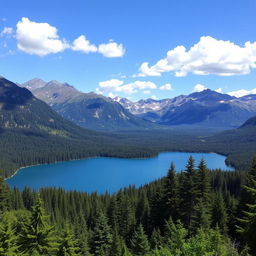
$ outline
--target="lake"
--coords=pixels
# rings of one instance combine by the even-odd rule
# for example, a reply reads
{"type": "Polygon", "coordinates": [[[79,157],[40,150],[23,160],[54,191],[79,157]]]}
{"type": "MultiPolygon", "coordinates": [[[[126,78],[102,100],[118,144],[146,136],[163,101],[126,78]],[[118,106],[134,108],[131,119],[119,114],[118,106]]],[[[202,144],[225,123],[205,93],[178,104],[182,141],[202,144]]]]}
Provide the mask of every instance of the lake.
{"type": "Polygon", "coordinates": [[[98,157],[79,160],[34,166],[23,168],[15,175],[11,178],[7,180],[11,187],[15,187],[22,189],[26,186],[36,189],[43,187],[60,187],[67,190],[73,190],[89,192],[95,192],[102,193],[106,191],[113,193],[126,186],[133,185],[137,187],[150,182],[158,178],[165,176],[172,160],[175,164],[177,172],[184,169],[190,155],[195,159],[197,166],[201,158],[205,158],[208,168],[212,169],[216,168],[220,168],[224,170],[234,170],[225,164],[225,157],[221,155],[213,153],[195,153],[173,152],[164,152],[154,158],[142,159],[126,159],[118,158],[98,157]]]}

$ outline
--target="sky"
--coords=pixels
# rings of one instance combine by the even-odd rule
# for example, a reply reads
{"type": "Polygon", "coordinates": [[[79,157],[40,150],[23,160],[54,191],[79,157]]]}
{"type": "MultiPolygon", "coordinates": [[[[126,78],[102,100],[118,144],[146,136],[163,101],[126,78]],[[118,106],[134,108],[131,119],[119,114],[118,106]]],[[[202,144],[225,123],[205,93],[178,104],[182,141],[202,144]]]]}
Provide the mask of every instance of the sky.
{"type": "Polygon", "coordinates": [[[36,77],[46,81],[55,80],[69,83],[85,93],[93,91],[110,97],[119,96],[135,100],[143,98],[152,98],[156,99],[171,98],[181,94],[188,94],[194,91],[201,91],[207,88],[239,97],[248,94],[256,93],[256,0],[142,0],[138,1],[132,0],[61,0],[36,0],[9,0],[1,2],[0,15],[0,74],[8,79],[18,83],[22,83],[36,77]]]}

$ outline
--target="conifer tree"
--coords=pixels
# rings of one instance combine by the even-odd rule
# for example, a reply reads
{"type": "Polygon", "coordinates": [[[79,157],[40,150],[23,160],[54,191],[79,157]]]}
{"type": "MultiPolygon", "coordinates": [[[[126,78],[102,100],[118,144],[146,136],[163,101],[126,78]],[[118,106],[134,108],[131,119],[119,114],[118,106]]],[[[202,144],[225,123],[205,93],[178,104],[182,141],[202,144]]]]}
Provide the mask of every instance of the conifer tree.
{"type": "Polygon", "coordinates": [[[60,238],[58,247],[57,256],[72,256],[79,255],[77,252],[79,248],[77,246],[77,240],[76,240],[72,231],[69,225],[67,224],[65,224],[65,226],[62,232],[62,234],[60,238]]]}
{"type": "Polygon", "coordinates": [[[210,194],[210,188],[211,190],[210,183],[209,175],[206,164],[203,158],[201,160],[198,167],[197,180],[196,179],[197,187],[197,193],[200,201],[201,199],[202,203],[204,203],[206,207],[208,206],[209,208],[210,194]]]}
{"type": "Polygon", "coordinates": [[[196,200],[198,199],[197,195],[198,195],[196,179],[197,179],[197,174],[195,168],[195,162],[191,155],[186,166],[186,170],[185,171],[181,177],[180,192],[181,201],[180,202],[180,214],[182,215],[185,225],[189,228],[191,224],[192,216],[194,213],[194,208],[197,202],[196,200]]]}
{"type": "Polygon", "coordinates": [[[89,251],[89,233],[86,222],[81,212],[78,215],[74,224],[75,237],[77,241],[78,253],[84,256],[89,256],[91,255],[89,251]]]}
{"type": "Polygon", "coordinates": [[[4,181],[4,179],[1,175],[0,178],[0,214],[1,214],[5,211],[9,209],[10,205],[10,191],[8,187],[4,181]]]}
{"type": "Polygon", "coordinates": [[[240,223],[237,227],[237,231],[241,234],[244,241],[244,243],[248,245],[252,254],[252,255],[256,254],[256,242],[255,238],[256,222],[256,175],[254,176],[256,172],[256,158],[254,158],[252,167],[250,172],[249,173],[249,177],[252,179],[246,183],[249,185],[244,186],[243,189],[248,196],[248,197],[250,201],[251,202],[246,204],[247,209],[243,211],[243,213],[242,217],[238,219],[240,223]]]}
{"type": "Polygon", "coordinates": [[[171,217],[166,223],[165,228],[165,235],[166,243],[168,247],[173,255],[184,255],[181,253],[184,253],[186,244],[186,237],[188,233],[188,232],[183,226],[181,222],[179,221],[175,224],[172,219],[171,217]]]}
{"type": "Polygon", "coordinates": [[[31,254],[37,252],[42,255],[50,255],[56,248],[56,243],[54,243],[52,234],[54,227],[48,225],[47,221],[47,217],[44,213],[44,210],[42,206],[42,201],[39,195],[36,204],[33,208],[31,216],[29,223],[23,223],[23,227],[19,235],[18,239],[19,251],[22,253],[26,253],[31,254]]]}
{"type": "Polygon", "coordinates": [[[93,252],[95,255],[96,256],[106,256],[110,255],[110,250],[112,245],[112,241],[113,241],[111,229],[109,225],[108,226],[108,222],[107,218],[103,212],[100,212],[98,215],[93,232],[93,252]]]}
{"type": "Polygon", "coordinates": [[[163,239],[160,232],[159,228],[155,229],[154,229],[151,235],[150,241],[151,247],[151,248],[156,249],[162,248],[161,247],[163,244],[163,239]]]}
{"type": "Polygon", "coordinates": [[[11,225],[10,221],[6,221],[0,224],[0,256],[16,256],[17,254],[16,238],[15,232],[11,225]]]}
{"type": "Polygon", "coordinates": [[[201,199],[197,204],[194,209],[194,212],[192,216],[191,225],[191,230],[194,235],[198,229],[201,229],[206,230],[210,228],[210,223],[211,225],[210,219],[210,215],[209,210],[205,204],[201,199]]]}
{"type": "Polygon", "coordinates": [[[165,211],[165,220],[168,220],[171,216],[173,220],[177,220],[178,216],[177,207],[178,209],[178,185],[176,176],[174,163],[172,162],[167,174],[167,175],[164,180],[164,191],[165,211]]]}
{"type": "Polygon", "coordinates": [[[222,233],[227,233],[227,214],[224,200],[222,195],[220,191],[219,191],[215,193],[213,202],[212,211],[212,223],[213,227],[219,227],[222,233]]]}
{"type": "Polygon", "coordinates": [[[144,231],[142,224],[139,224],[138,228],[137,228],[132,237],[131,242],[131,246],[132,252],[134,256],[143,256],[147,255],[148,252],[149,254],[150,248],[147,236],[144,231]]]}

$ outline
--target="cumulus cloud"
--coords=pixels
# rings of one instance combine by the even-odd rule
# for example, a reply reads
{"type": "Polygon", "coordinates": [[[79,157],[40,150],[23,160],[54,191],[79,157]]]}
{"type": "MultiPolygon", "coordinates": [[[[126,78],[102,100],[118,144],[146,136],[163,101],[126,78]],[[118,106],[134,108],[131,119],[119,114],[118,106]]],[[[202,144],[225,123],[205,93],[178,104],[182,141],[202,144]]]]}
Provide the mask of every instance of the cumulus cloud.
{"type": "Polygon", "coordinates": [[[110,58],[118,57],[122,57],[125,53],[125,50],[122,44],[118,44],[115,42],[111,40],[110,39],[109,43],[104,44],[100,44],[98,48],[98,52],[102,54],[104,56],[110,58]]]}
{"type": "Polygon", "coordinates": [[[154,100],[157,100],[159,98],[157,96],[153,95],[151,95],[150,98],[154,100]]]}
{"type": "Polygon", "coordinates": [[[214,90],[219,93],[223,93],[223,92],[222,88],[217,88],[219,89],[214,90]]]}
{"type": "Polygon", "coordinates": [[[74,40],[72,46],[72,50],[76,51],[80,51],[86,53],[96,52],[98,51],[97,47],[93,44],[90,43],[89,40],[88,41],[84,35],[81,35],[81,36],[74,40]]]}
{"type": "Polygon", "coordinates": [[[207,90],[207,86],[206,88],[205,86],[201,84],[197,84],[196,86],[195,84],[193,91],[196,92],[201,92],[205,90],[207,90]]]}
{"type": "Polygon", "coordinates": [[[16,36],[18,43],[18,48],[22,51],[27,52],[25,53],[32,54],[42,56],[52,53],[57,53],[62,51],[69,47],[67,43],[66,43],[64,39],[59,39],[57,32],[57,28],[54,27],[47,23],[39,23],[31,21],[27,18],[23,17],[17,24],[16,36]]]}
{"type": "Polygon", "coordinates": [[[110,79],[112,80],[103,81],[99,83],[99,86],[96,90],[97,93],[103,93],[101,94],[112,93],[124,93],[129,95],[137,92],[140,90],[149,91],[146,89],[155,89],[157,88],[156,84],[150,81],[136,81],[131,83],[125,84],[124,83],[122,80],[114,79],[110,79]]]}
{"type": "Polygon", "coordinates": [[[7,35],[11,35],[13,32],[13,28],[11,27],[4,27],[0,34],[2,36],[7,35]]]}
{"type": "Polygon", "coordinates": [[[247,42],[242,46],[237,45],[229,41],[218,40],[209,36],[204,36],[200,38],[199,42],[187,50],[184,46],[179,46],[167,52],[166,58],[161,59],[152,66],[147,62],[142,63],[140,67],[138,76],[159,76],[164,72],[174,72],[175,76],[179,77],[186,76],[189,72],[198,75],[204,75],[213,74],[223,76],[249,74],[251,69],[256,68],[256,42],[247,42]]]}
{"type": "MultiPolygon", "coordinates": [[[[16,24],[17,30],[16,28],[17,47],[22,51],[27,53],[36,55],[43,56],[53,53],[58,53],[63,51],[68,48],[74,51],[80,51],[84,53],[95,53],[97,52],[108,58],[121,57],[125,54],[125,50],[122,44],[119,44],[111,40],[107,43],[97,46],[93,44],[87,39],[85,35],[81,35],[73,41],[71,45],[66,42],[66,40],[60,38],[58,34],[57,28],[47,23],[40,23],[32,21],[25,17],[24,17],[16,24]]],[[[13,33],[11,28],[4,28],[0,35],[13,33]]]]}
{"type": "Polygon", "coordinates": [[[255,88],[251,90],[240,89],[242,90],[233,91],[226,93],[229,94],[230,96],[234,96],[239,98],[240,97],[241,97],[252,94],[256,94],[256,88],[255,88]]]}
{"type": "Polygon", "coordinates": [[[169,91],[173,90],[173,88],[171,84],[169,83],[167,83],[165,84],[159,87],[161,88],[158,89],[163,90],[169,90],[169,91]]]}

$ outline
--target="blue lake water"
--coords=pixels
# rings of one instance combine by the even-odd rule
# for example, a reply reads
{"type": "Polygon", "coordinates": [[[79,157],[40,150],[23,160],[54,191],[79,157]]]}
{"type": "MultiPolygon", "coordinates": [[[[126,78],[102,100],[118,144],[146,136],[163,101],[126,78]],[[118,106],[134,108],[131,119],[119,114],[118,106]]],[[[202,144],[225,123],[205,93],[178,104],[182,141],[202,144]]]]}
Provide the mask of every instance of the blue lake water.
{"type": "Polygon", "coordinates": [[[172,152],[159,153],[158,157],[146,159],[130,159],[114,158],[100,157],[71,161],[43,165],[33,166],[21,169],[15,176],[7,180],[11,187],[15,186],[22,189],[26,186],[36,189],[43,187],[60,187],[69,190],[73,190],[89,192],[95,192],[102,193],[106,191],[113,193],[126,186],[133,185],[138,187],[161,177],[165,176],[172,160],[175,164],[177,172],[184,169],[189,156],[194,156],[197,166],[201,158],[205,158],[208,168],[212,169],[216,168],[220,168],[224,170],[234,170],[230,167],[226,166],[224,156],[213,153],[194,153],[172,152]]]}

